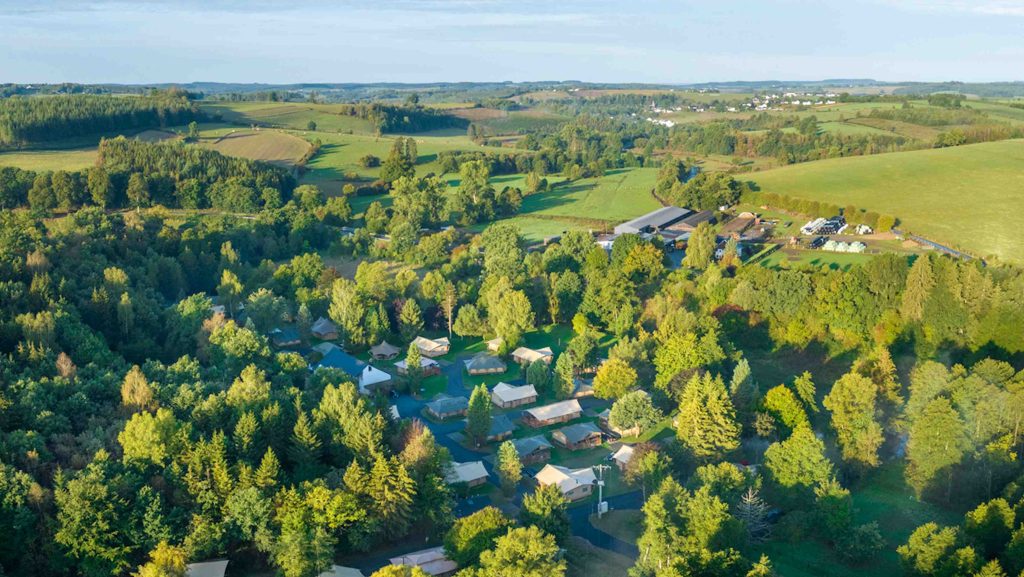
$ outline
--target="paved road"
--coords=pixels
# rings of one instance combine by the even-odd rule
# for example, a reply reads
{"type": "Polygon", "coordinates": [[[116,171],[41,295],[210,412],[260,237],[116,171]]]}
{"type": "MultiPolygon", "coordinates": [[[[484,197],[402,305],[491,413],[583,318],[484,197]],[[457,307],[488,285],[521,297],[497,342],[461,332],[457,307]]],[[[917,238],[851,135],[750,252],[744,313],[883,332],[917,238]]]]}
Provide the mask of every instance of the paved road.
{"type": "MultiPolygon", "coordinates": [[[[596,512],[597,505],[596,500],[588,500],[586,504],[569,509],[571,532],[574,536],[585,538],[595,546],[615,552],[633,559],[638,558],[639,550],[635,544],[623,541],[596,528],[589,521],[590,515],[596,512]]],[[[644,505],[641,491],[635,491],[606,499],[610,510],[623,509],[639,509],[644,505]]]]}

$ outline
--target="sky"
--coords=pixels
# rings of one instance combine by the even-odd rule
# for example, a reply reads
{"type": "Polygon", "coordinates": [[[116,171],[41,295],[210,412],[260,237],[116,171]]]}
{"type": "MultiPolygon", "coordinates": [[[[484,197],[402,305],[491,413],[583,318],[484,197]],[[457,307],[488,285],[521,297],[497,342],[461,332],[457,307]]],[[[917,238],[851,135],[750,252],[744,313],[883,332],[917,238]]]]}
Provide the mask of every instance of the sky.
{"type": "Polygon", "coordinates": [[[691,83],[739,80],[816,80],[830,78],[870,78],[889,81],[1024,81],[1024,0],[303,0],[0,0],[0,82],[158,83],[203,81],[281,83],[577,80],[595,82],[691,83]]]}

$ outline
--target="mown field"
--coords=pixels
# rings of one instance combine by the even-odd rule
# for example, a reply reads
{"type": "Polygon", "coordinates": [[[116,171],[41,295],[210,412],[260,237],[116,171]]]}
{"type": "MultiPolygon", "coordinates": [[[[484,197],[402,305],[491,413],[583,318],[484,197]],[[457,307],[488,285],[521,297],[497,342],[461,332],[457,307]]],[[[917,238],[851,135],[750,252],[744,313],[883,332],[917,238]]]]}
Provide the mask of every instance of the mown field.
{"type": "Polygon", "coordinates": [[[210,148],[228,156],[242,157],[264,161],[284,166],[291,166],[304,156],[310,148],[310,144],[306,140],[284,132],[269,129],[265,129],[257,132],[246,130],[238,130],[215,136],[204,136],[200,142],[201,146],[210,148]]]}
{"type": "Polygon", "coordinates": [[[220,116],[223,122],[234,124],[253,124],[298,130],[306,130],[308,124],[311,120],[317,123],[317,132],[361,132],[368,133],[372,131],[372,126],[368,121],[351,116],[339,114],[342,107],[338,105],[282,102],[232,102],[202,104],[202,110],[212,116],[220,116]]]}
{"type": "Polygon", "coordinates": [[[840,205],[852,204],[867,209],[896,215],[902,222],[902,228],[940,242],[947,243],[984,257],[993,256],[1012,262],[1023,262],[1018,217],[1024,209],[1024,139],[940,149],[934,149],[828,160],[799,164],[752,174],[748,177],[764,191],[831,202],[840,205]]]}
{"type": "Polygon", "coordinates": [[[42,171],[66,170],[71,171],[87,168],[95,164],[97,157],[97,148],[86,148],[73,150],[54,150],[20,151],[0,153],[0,166],[11,166],[27,170],[42,171]]]}

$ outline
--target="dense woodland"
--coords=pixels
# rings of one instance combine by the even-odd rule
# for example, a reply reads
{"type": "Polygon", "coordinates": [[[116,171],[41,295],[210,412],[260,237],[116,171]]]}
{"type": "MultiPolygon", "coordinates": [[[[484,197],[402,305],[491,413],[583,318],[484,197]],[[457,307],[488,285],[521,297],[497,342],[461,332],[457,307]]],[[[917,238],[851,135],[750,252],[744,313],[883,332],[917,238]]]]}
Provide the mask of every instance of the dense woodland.
{"type": "Polygon", "coordinates": [[[115,97],[83,94],[30,97],[14,96],[0,99],[0,148],[21,146],[79,136],[171,126],[184,125],[198,117],[198,110],[185,93],[178,91],[157,92],[149,96],[129,96],[115,97]]]}
{"type": "MultiPolygon", "coordinates": [[[[925,577],[1024,575],[1024,270],[932,255],[881,255],[847,269],[743,265],[733,239],[716,259],[717,230],[705,222],[690,236],[681,269],[669,270],[661,243],[622,234],[607,252],[578,229],[532,251],[511,223],[494,222],[475,235],[466,226],[508,217],[555,172],[574,179],[617,167],[661,163],[654,194],[668,201],[710,210],[745,198],[796,210],[828,209],[756,191],[724,174],[696,174],[686,162],[655,160],[650,151],[670,141],[666,130],[649,124],[584,114],[550,133],[530,134],[510,155],[450,154],[440,159],[445,171],[460,175],[454,191],[438,175],[416,175],[416,140],[399,137],[380,165],[381,187],[390,191],[392,206],[375,202],[355,221],[345,195],[330,198],[272,165],[227,157],[189,144],[103,140],[98,165],[80,173],[0,169],[0,492],[0,574],[19,576],[181,575],[183,563],[227,556],[235,574],[270,571],[289,577],[315,577],[340,557],[371,555],[439,538],[463,577],[561,577],[574,556],[567,501],[556,488],[528,490],[516,519],[491,506],[459,519],[453,511],[467,488],[446,483],[450,452],[420,420],[393,418],[383,395],[362,395],[348,374],[332,369],[309,370],[309,357],[273,347],[268,334],[288,319],[308,346],[312,321],[324,315],[337,325],[342,343],[355,354],[385,339],[405,345],[423,331],[474,341],[499,337],[506,353],[538,327],[560,324],[570,337],[550,367],[538,361],[522,371],[547,399],[571,397],[578,376],[594,372],[594,395],[611,403],[610,422],[646,430],[673,414],[674,435],[639,446],[623,478],[645,497],[640,552],[630,577],[773,576],[765,545],[815,542],[855,570],[895,546],[906,575],[925,577]],[[852,496],[883,467],[896,467],[915,496],[958,521],[927,520],[903,543],[887,544],[877,523],[856,523],[852,496]],[[777,354],[824,358],[840,372],[827,378],[814,368],[781,383],[760,369],[777,354]],[[511,170],[527,173],[526,189],[493,187],[489,176],[511,170]],[[360,261],[353,274],[344,275],[329,264],[341,258],[360,261]]],[[[811,125],[794,135],[770,126],[760,145],[783,133],[776,155],[825,146],[811,125]]],[[[476,439],[490,430],[490,401],[484,385],[471,395],[466,434],[476,439]]],[[[495,463],[504,490],[527,483],[516,453],[502,447],[495,463]]],[[[728,144],[739,126],[706,124],[699,142],[728,144]]],[[[842,211],[884,230],[896,219],[845,206],[842,211]]],[[[397,382],[403,394],[417,390],[422,375],[415,370],[397,382]]],[[[418,348],[409,347],[408,366],[419,366],[418,348]]],[[[433,112],[412,122],[427,130],[433,112]]],[[[378,577],[408,574],[387,568],[378,577]]]]}

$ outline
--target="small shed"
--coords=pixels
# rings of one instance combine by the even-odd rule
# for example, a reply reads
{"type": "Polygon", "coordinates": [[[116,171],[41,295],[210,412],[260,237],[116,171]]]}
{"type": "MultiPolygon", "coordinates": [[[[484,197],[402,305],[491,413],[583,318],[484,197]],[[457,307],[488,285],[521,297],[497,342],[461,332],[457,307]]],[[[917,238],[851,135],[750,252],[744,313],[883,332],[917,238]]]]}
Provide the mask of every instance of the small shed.
{"type": "Polygon", "coordinates": [[[523,422],[532,427],[542,427],[573,420],[579,418],[582,414],[582,408],[577,400],[572,399],[543,406],[525,410],[522,415],[523,422]]]}
{"type": "Polygon", "coordinates": [[[381,341],[381,343],[370,348],[371,357],[376,360],[390,360],[395,358],[399,354],[400,350],[399,348],[390,344],[385,341],[381,341]]]}
{"type": "Polygon", "coordinates": [[[507,409],[534,403],[537,401],[538,393],[533,385],[514,386],[501,382],[496,385],[492,391],[491,397],[494,404],[501,408],[507,409]]]}
{"type": "Polygon", "coordinates": [[[278,348],[291,348],[299,346],[301,343],[301,338],[298,330],[291,328],[278,328],[270,333],[271,341],[274,346],[278,348]]]}
{"type": "Polygon", "coordinates": [[[525,465],[549,461],[550,457],[550,452],[553,447],[543,435],[536,436],[513,440],[512,442],[522,463],[525,465]]]}
{"type": "MultiPolygon", "coordinates": [[[[420,357],[420,367],[423,376],[429,376],[441,374],[441,368],[439,364],[436,360],[426,357],[420,357]]],[[[396,371],[399,375],[408,375],[407,364],[405,360],[401,360],[394,364],[396,371]]]]}
{"type": "Polygon", "coordinates": [[[312,335],[322,340],[335,340],[339,337],[337,326],[330,320],[324,317],[320,317],[312,325],[310,329],[312,335]]]}
{"type": "Polygon", "coordinates": [[[632,445],[622,445],[610,456],[615,462],[620,471],[625,471],[626,467],[633,457],[635,450],[632,445]]]}
{"type": "Polygon", "coordinates": [[[488,474],[484,466],[482,461],[473,461],[464,463],[452,462],[449,470],[445,478],[447,483],[451,484],[464,483],[469,487],[473,487],[481,485],[487,482],[488,474]]]}
{"type": "Polygon", "coordinates": [[[552,437],[555,443],[567,449],[575,451],[596,447],[603,442],[603,435],[600,429],[592,423],[588,422],[571,425],[557,430],[552,433],[552,437]]]}
{"type": "Polygon", "coordinates": [[[421,355],[433,358],[447,354],[450,349],[450,343],[448,339],[444,337],[433,339],[426,338],[418,335],[412,342],[419,348],[421,355]]]}
{"type": "Polygon", "coordinates": [[[470,375],[493,374],[498,374],[506,372],[507,368],[506,364],[497,357],[486,353],[480,352],[464,362],[466,370],[470,375]]]}
{"type": "Polygon", "coordinates": [[[541,361],[550,365],[553,359],[553,353],[550,347],[545,347],[541,349],[532,349],[525,347],[519,347],[512,352],[511,356],[514,361],[521,365],[527,365],[537,361],[541,361]]]}
{"type": "Polygon", "coordinates": [[[431,415],[438,419],[442,420],[459,416],[465,416],[468,409],[468,399],[462,396],[456,397],[451,397],[443,395],[426,404],[426,409],[431,415]]]}

